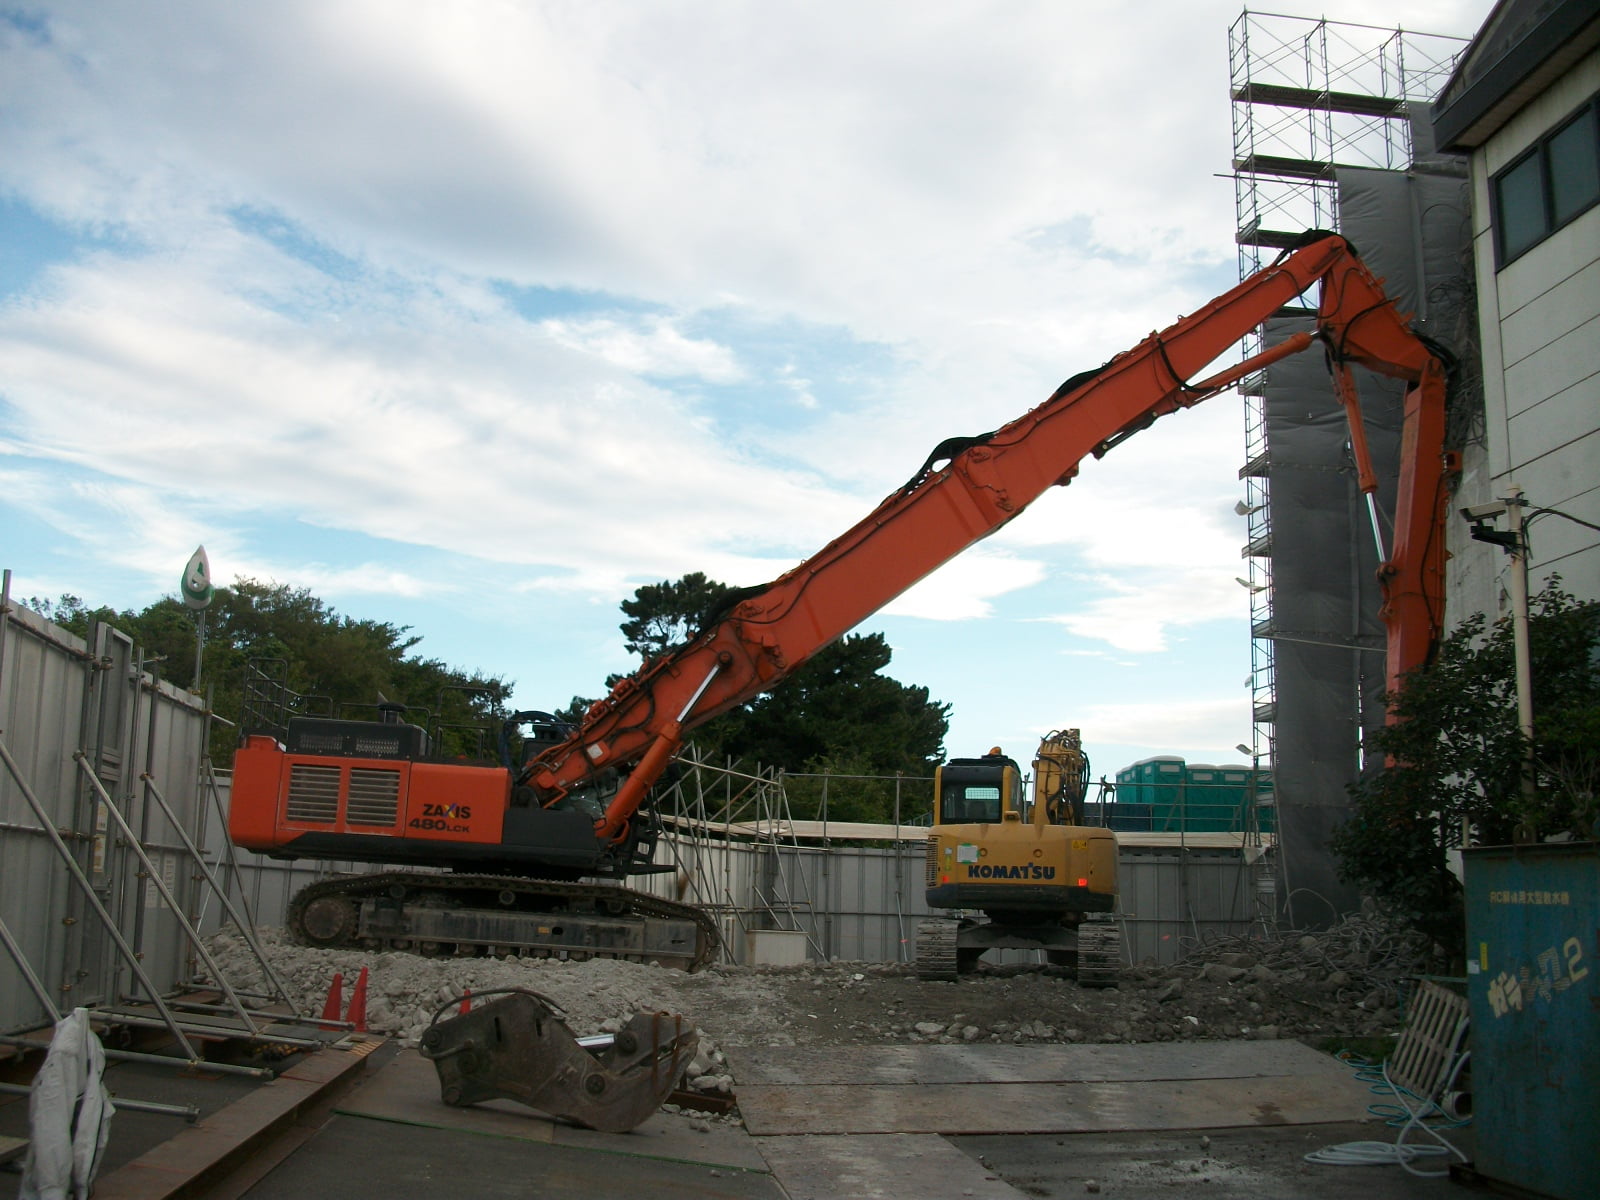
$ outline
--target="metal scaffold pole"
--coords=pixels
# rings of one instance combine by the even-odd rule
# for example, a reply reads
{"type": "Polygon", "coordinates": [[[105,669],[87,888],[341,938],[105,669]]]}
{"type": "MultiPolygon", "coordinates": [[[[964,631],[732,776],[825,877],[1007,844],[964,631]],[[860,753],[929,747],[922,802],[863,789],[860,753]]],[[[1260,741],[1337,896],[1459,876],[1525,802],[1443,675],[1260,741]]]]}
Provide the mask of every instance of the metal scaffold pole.
{"type": "MultiPolygon", "coordinates": [[[[300,1014],[290,993],[270,964],[262,947],[255,935],[250,920],[237,909],[216,877],[205,863],[198,847],[179,822],[175,812],[147,772],[143,777],[148,796],[156,802],[179,837],[204,880],[216,894],[259,964],[275,995],[289,1006],[291,1014],[298,1018],[300,1014]]],[[[216,970],[209,957],[201,950],[208,964],[216,970]]],[[[216,980],[221,987],[222,983],[220,977],[216,980]]]]}
{"type": "Polygon", "coordinates": [[[39,822],[41,832],[50,840],[83,896],[98,918],[128,967],[136,977],[160,1016],[163,1024],[178,1043],[189,1062],[199,1064],[201,1058],[180,1027],[176,1018],[145,970],[140,959],[98,896],[93,885],[50,820],[48,813],[28,783],[19,766],[2,739],[0,739],[0,760],[10,773],[19,791],[39,822]]]}

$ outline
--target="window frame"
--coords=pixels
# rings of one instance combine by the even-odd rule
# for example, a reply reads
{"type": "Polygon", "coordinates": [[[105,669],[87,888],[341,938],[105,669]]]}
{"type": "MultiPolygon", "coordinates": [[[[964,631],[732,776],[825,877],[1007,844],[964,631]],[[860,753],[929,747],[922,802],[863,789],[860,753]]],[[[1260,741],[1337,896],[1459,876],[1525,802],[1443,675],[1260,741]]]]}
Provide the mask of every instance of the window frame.
{"type": "Polygon", "coordinates": [[[1490,178],[1489,185],[1492,230],[1497,271],[1513,263],[1600,204],[1600,187],[1587,201],[1562,220],[1556,221],[1554,211],[1554,190],[1550,151],[1551,143],[1577,121],[1590,117],[1595,131],[1595,155],[1600,162],[1600,92],[1567,114],[1490,178]],[[1505,242],[1506,223],[1501,191],[1502,183],[1536,155],[1537,159],[1541,210],[1539,214],[1542,232],[1513,253],[1508,253],[1505,242]]]}

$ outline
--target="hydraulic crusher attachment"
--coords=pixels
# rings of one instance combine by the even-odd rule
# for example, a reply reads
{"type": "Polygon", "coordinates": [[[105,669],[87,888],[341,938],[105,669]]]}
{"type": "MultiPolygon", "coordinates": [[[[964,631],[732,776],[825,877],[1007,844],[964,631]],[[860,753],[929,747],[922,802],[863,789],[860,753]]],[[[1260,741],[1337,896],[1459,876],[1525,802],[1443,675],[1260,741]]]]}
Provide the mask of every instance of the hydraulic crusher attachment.
{"type": "Polygon", "coordinates": [[[533,991],[509,988],[474,993],[472,1009],[440,1022],[440,1015],[461,1002],[455,999],[438,1009],[421,1040],[420,1053],[435,1063],[444,1103],[459,1107],[501,1097],[602,1132],[627,1133],[656,1112],[675,1089],[696,1052],[699,1037],[680,1015],[639,1012],[617,1034],[580,1038],[573,1034],[555,1003],[533,991]],[[480,997],[499,997],[478,1005],[480,997]]]}

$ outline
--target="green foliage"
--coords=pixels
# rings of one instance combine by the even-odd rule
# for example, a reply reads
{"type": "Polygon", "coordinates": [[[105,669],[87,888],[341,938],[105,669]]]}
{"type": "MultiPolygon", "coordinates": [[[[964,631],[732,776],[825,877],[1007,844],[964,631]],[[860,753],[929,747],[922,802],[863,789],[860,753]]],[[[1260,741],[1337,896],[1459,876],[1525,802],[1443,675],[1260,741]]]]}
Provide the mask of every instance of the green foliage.
{"type": "Polygon", "coordinates": [[[701,740],[734,757],[793,770],[814,771],[832,762],[835,769],[863,774],[928,773],[941,757],[949,706],[931,701],[927,687],[907,685],[881,673],[891,663],[892,651],[882,634],[852,634],[820,650],[779,686],[715,722],[701,740]]]}
{"type": "MultiPolygon", "coordinates": [[[[932,701],[927,688],[903,684],[883,673],[893,654],[882,634],[851,634],[817,652],[776,688],[694,730],[693,739],[707,754],[795,772],[885,776],[928,776],[942,755],[950,705],[932,701]]],[[[643,586],[620,606],[628,619],[621,626],[628,648],[644,657],[656,657],[689,640],[727,605],[736,590],[695,572],[679,580],[643,586]]],[[[895,808],[893,779],[877,785],[853,784],[848,800],[830,788],[829,807],[832,819],[876,821],[890,819],[895,808]]],[[[821,790],[797,779],[789,792],[795,817],[813,817],[821,806],[821,790]]],[[[587,702],[576,696],[566,712],[580,715],[587,702]]]]}
{"type": "Polygon", "coordinates": [[[701,571],[684,575],[680,580],[644,585],[636,589],[634,598],[622,600],[621,609],[629,619],[621,624],[626,649],[644,659],[657,657],[672,648],[686,643],[718,613],[735,588],[709,579],[701,571]]]}
{"type": "MultiPolygon", "coordinates": [[[[236,726],[239,722],[247,668],[254,659],[282,660],[284,681],[291,690],[314,699],[308,713],[369,719],[382,699],[414,709],[409,718],[425,725],[437,720],[452,729],[441,748],[446,753],[477,754],[481,739],[458,728],[479,725],[504,712],[511,686],[503,679],[462,671],[411,653],[420,641],[407,627],[342,615],[305,589],[241,578],[230,588],[218,588],[206,613],[202,684],[211,690],[213,712],[236,726]]],[[[88,637],[92,623],[106,621],[131,636],[145,657],[148,669],[185,687],[192,682],[197,644],[196,615],[178,600],[167,596],[141,611],[88,608],[80,598],[68,595],[55,602],[30,600],[27,605],[80,636],[88,637]]],[[[222,766],[232,761],[232,737],[213,737],[213,755],[222,766]]]]}
{"type": "Polygon", "coordinates": [[[889,823],[897,818],[903,825],[927,821],[932,809],[932,764],[920,767],[914,772],[882,774],[865,760],[829,755],[812,764],[810,772],[785,775],[785,792],[794,817],[844,822],[889,823]]]}
{"type": "Polygon", "coordinates": [[[1459,956],[1463,943],[1461,888],[1446,866],[1446,849],[1458,845],[1465,826],[1476,844],[1506,843],[1516,836],[1589,835],[1596,817],[1596,786],[1600,779],[1600,613],[1563,591],[1556,580],[1529,602],[1534,719],[1534,788],[1526,797],[1521,784],[1529,747],[1518,726],[1512,624],[1508,617],[1488,626],[1481,614],[1466,621],[1442,643],[1434,662],[1409,674],[1399,695],[1388,698],[1397,720],[1374,734],[1374,748],[1389,764],[1368,773],[1351,787],[1355,815],[1334,834],[1333,844],[1345,878],[1369,890],[1446,949],[1459,956]]]}
{"type": "Polygon", "coordinates": [[[31,597],[21,600],[22,606],[43,616],[55,624],[76,634],[80,637],[85,637],[92,622],[99,620],[114,621],[119,614],[109,608],[89,609],[81,598],[71,594],[64,594],[54,601],[39,597],[31,597]]]}

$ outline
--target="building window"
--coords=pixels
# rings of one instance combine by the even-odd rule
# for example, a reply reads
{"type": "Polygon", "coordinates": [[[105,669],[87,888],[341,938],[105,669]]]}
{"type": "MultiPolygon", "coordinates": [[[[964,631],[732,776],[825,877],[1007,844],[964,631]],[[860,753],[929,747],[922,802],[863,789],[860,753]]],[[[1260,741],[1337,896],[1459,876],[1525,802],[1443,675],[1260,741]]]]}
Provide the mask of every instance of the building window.
{"type": "Polygon", "coordinates": [[[1600,98],[1593,99],[1491,180],[1498,265],[1503,267],[1600,201],[1600,98]]]}
{"type": "Polygon", "coordinates": [[[1552,210],[1556,227],[1564,224],[1594,203],[1600,195],[1600,141],[1596,135],[1596,110],[1592,106],[1552,136],[1549,143],[1552,191],[1552,210]]]}

